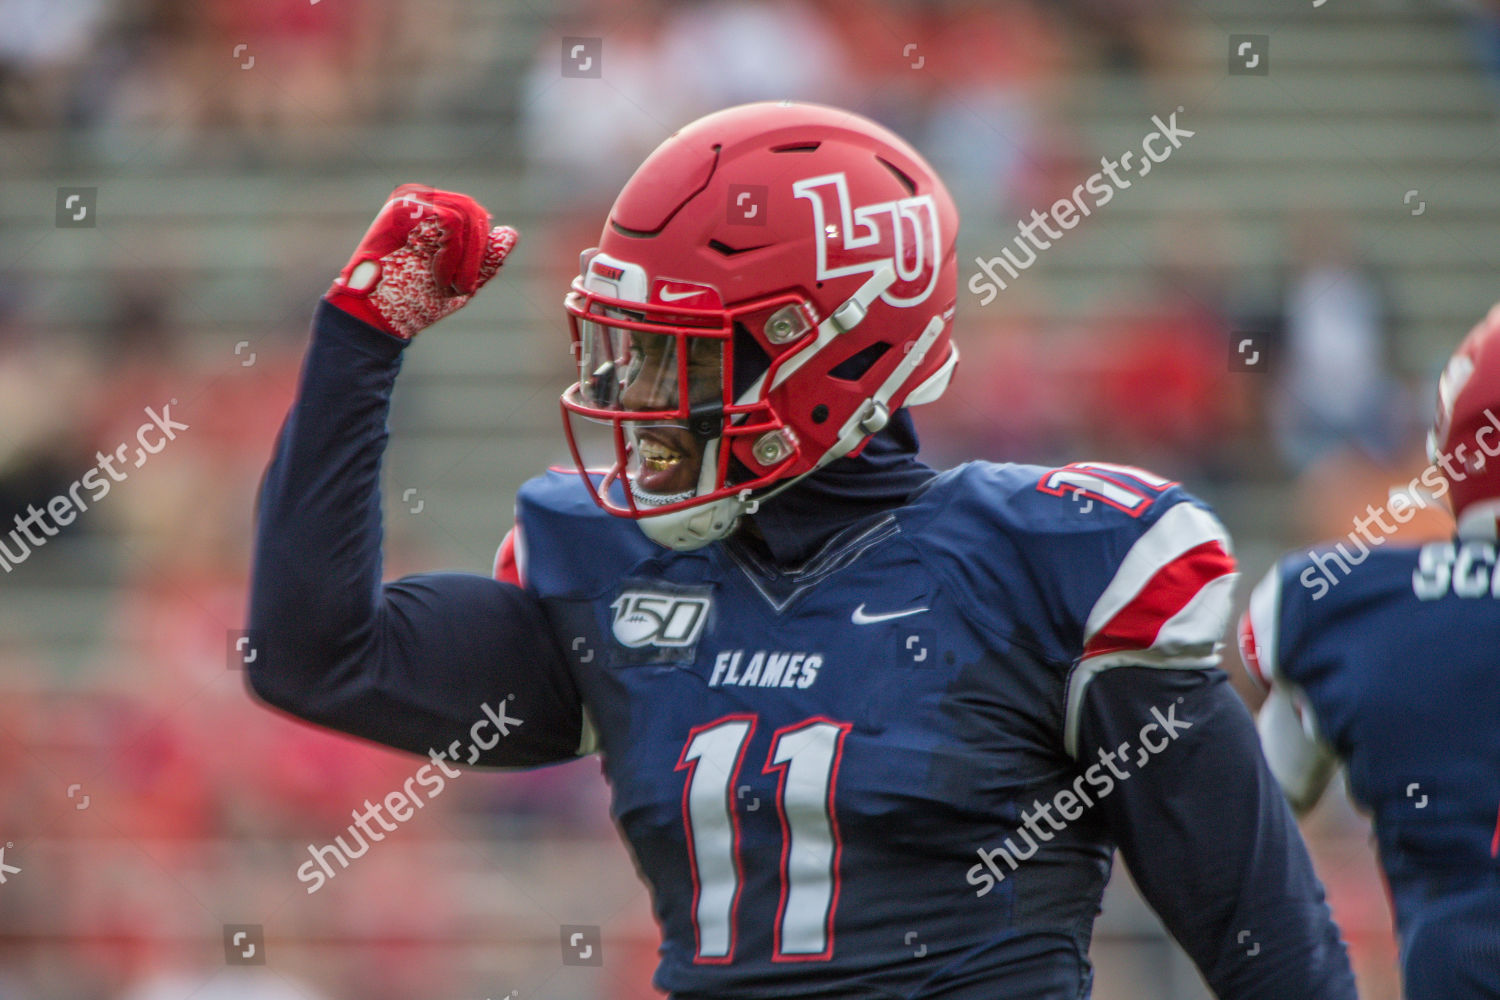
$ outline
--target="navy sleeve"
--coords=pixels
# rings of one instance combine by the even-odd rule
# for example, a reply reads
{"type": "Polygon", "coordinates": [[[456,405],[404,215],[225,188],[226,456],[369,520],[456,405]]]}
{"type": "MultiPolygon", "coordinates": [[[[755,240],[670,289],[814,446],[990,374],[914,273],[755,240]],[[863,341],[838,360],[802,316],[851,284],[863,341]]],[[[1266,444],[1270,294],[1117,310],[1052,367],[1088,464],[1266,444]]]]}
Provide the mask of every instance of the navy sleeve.
{"type": "Polygon", "coordinates": [[[416,754],[438,751],[467,764],[528,767],[573,758],[580,743],[583,705],[535,596],[519,588],[477,574],[420,574],[382,585],[379,477],[391,393],[405,343],[320,302],[296,400],[281,431],[258,501],[248,632],[254,658],[246,657],[248,681],[260,699],[308,721],[416,754]]]}
{"type": "Polygon", "coordinates": [[[1251,716],[1220,670],[1178,670],[1125,666],[1103,671],[1088,688],[1077,757],[1081,768],[1107,762],[1125,776],[1098,805],[1141,893],[1194,962],[1219,1000],[1356,1000],[1355,985],[1347,954],[1295,822],[1262,756],[1251,716]]]}

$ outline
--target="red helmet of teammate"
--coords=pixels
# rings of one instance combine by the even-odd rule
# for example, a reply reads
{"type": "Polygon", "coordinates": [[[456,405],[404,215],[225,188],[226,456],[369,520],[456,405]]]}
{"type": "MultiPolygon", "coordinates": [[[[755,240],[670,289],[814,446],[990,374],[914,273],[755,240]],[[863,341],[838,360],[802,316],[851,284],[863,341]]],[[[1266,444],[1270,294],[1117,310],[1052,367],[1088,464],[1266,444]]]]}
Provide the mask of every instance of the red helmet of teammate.
{"type": "Polygon", "coordinates": [[[944,392],[957,358],[950,337],[957,287],[957,210],[941,180],[919,154],[892,132],[862,117],[834,108],[783,101],[744,105],[708,115],[676,132],[646,159],[614,202],[597,248],[586,251],[566,302],[580,377],[561,397],[569,443],[581,471],[584,464],[574,418],[604,422],[611,430],[614,460],[599,483],[583,475],[597,502],[613,514],[637,518],[646,535],[671,548],[692,549],[728,535],[739,517],[816,469],[859,450],[902,406],[931,401],[944,392]]]}
{"type": "Polygon", "coordinates": [[[1443,469],[1452,493],[1452,503],[1461,531],[1494,537],[1500,512],[1500,303],[1468,334],[1449,361],[1439,381],[1436,419],[1428,438],[1429,459],[1443,469]]]}

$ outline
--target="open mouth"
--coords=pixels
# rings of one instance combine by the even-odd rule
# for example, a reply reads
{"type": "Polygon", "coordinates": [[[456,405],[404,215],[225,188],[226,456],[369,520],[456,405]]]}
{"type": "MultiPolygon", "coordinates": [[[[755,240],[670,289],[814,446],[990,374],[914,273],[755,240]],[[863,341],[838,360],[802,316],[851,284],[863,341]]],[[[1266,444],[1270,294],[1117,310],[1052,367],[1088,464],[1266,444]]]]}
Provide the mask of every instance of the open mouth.
{"type": "Polygon", "coordinates": [[[640,462],[634,476],[636,488],[648,493],[660,495],[691,494],[696,488],[703,455],[702,445],[685,428],[674,426],[656,426],[642,429],[637,433],[633,449],[640,462]]]}

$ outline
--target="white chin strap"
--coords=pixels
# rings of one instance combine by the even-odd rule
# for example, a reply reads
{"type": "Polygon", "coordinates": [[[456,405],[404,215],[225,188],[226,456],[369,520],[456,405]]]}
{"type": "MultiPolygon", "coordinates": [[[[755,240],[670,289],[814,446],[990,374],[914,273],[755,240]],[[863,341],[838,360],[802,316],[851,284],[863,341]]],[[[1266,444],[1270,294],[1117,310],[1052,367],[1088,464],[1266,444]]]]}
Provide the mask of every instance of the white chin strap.
{"type": "Polygon", "coordinates": [[[739,496],[720,498],[702,505],[662,514],[643,516],[636,522],[647,537],[658,544],[679,551],[690,551],[727,537],[734,529],[740,517],[749,509],[753,510],[754,502],[739,496]]]}
{"type": "MultiPolygon", "coordinates": [[[[678,551],[690,551],[726,537],[734,528],[739,518],[752,503],[742,494],[723,498],[697,506],[660,514],[645,514],[636,522],[646,536],[656,543],[678,551]]],[[[632,478],[629,486],[639,506],[659,506],[682,501],[713,490],[721,439],[716,437],[706,443],[701,461],[698,486],[695,490],[670,495],[652,494],[640,491],[632,478]]]]}
{"type": "MultiPolygon", "coordinates": [[[[890,420],[889,401],[919,367],[952,313],[933,316],[899,365],[841,428],[837,439],[808,472],[781,483],[754,499],[749,490],[690,508],[667,513],[642,516],[637,522],[646,537],[673,550],[689,551],[728,537],[742,516],[754,513],[760,504],[857,448],[865,439],[883,429],[890,420]]],[[[853,329],[864,318],[870,305],[896,281],[894,267],[886,262],[852,296],[819,325],[816,340],[780,369],[772,388],[781,383],[841,334],[853,329]]],[[[698,489],[693,493],[664,496],[636,493],[633,480],[630,486],[641,506],[671,503],[713,490],[720,438],[709,441],[702,460],[698,489]]],[[[905,404],[914,405],[934,401],[944,393],[957,362],[956,348],[941,368],[906,395],[905,404]]],[[[766,379],[762,374],[736,402],[743,406],[760,397],[766,379]]]]}

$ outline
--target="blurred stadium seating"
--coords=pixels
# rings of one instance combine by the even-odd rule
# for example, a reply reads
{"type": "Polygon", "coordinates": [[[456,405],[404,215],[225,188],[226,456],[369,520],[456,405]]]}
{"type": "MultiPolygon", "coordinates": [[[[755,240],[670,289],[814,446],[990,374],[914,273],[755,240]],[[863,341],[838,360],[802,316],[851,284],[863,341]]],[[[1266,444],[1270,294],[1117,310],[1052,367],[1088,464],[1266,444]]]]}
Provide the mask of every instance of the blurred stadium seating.
{"type": "MultiPolygon", "coordinates": [[[[607,0],[552,5],[342,0],[185,4],[160,0],[0,0],[0,280],[0,515],[47,503],[166,402],[190,429],[0,580],[0,842],[21,871],[0,885],[0,997],[11,1000],[648,996],[656,933],[591,761],[522,776],[467,775],[430,810],[310,898],[294,875],[309,845],[330,842],[350,810],[398,785],[413,768],[402,756],[317,733],[251,705],[231,658],[243,608],[253,494],[293,386],[310,310],[387,191],[407,179],[472,193],[524,238],[495,284],[406,355],[385,476],[389,574],[440,567],[487,572],[521,481],[565,456],[555,397],[570,376],[561,295],[615,192],[642,156],[680,124],[729,100],[794,97],[848,104],[903,131],[951,178],[965,218],[957,337],[965,357],[949,399],[918,418],[934,461],[1110,459],[1169,473],[1215,504],[1234,534],[1249,583],[1281,549],[1349,529],[1349,517],[1416,468],[1434,374],[1454,343],[1497,297],[1496,91],[1487,69],[1492,23],[1458,8],[1426,3],[1258,5],[1247,0],[719,3],[607,0]],[[1361,341],[1381,419],[1365,433],[1278,423],[1311,403],[1276,359],[1295,354],[1308,275],[1382,303],[1361,341]],[[1193,138],[1064,238],[987,307],[964,289],[977,257],[993,257],[1032,209],[1045,209],[1176,109],[1193,138]],[[562,966],[561,924],[605,927],[603,968],[562,966]],[[266,966],[227,968],[222,928],[262,925],[266,966]],[[602,38],[602,78],[562,78],[563,37],[602,38]],[[1227,73],[1235,35],[1269,36],[1268,75],[1227,73]],[[1233,371],[1244,334],[1267,346],[1270,366],[1233,371]],[[61,188],[95,189],[97,200],[62,206],[61,188]]],[[[1307,827],[1369,999],[1398,997],[1387,909],[1362,822],[1344,801],[1325,805],[1307,827]]],[[[1111,889],[1095,943],[1098,1000],[1189,1000],[1206,994],[1122,877],[1111,889]]]]}

